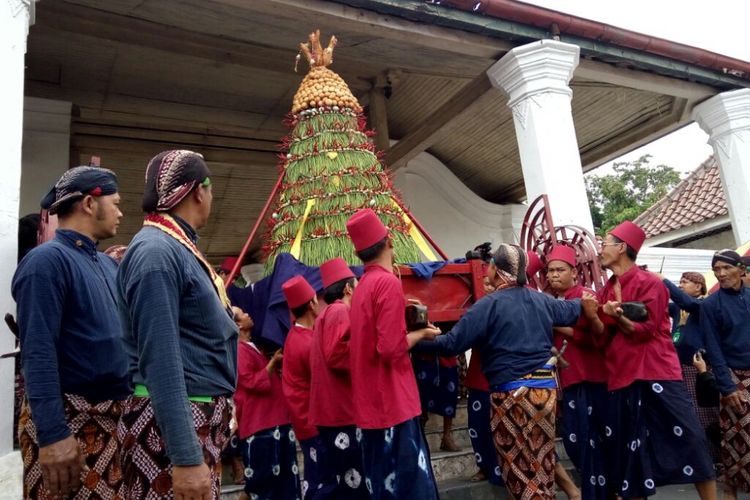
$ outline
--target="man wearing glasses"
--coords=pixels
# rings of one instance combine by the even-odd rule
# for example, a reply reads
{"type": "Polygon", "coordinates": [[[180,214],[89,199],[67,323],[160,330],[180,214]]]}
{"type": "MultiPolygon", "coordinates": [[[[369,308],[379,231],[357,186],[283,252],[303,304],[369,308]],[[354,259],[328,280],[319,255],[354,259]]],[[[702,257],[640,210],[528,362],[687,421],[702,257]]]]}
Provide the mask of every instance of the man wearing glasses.
{"type": "Polygon", "coordinates": [[[610,231],[601,244],[600,264],[611,272],[612,276],[598,294],[599,303],[603,304],[600,316],[604,324],[603,341],[606,346],[605,358],[609,395],[609,411],[605,423],[605,448],[609,456],[606,462],[609,468],[606,480],[612,493],[624,498],[653,496],[658,485],[694,483],[702,500],[716,498],[715,475],[706,437],[701,427],[684,384],[678,358],[671,337],[668,310],[669,293],[657,275],[639,268],[635,261],[645,238],[645,232],[631,221],[625,221],[610,231]],[[623,303],[641,301],[647,310],[647,318],[639,323],[624,316],[623,303]]]}
{"type": "Polygon", "coordinates": [[[212,193],[209,169],[200,154],[182,149],[159,153],[148,163],[142,207],[146,214],[143,228],[135,235],[119,268],[117,280],[124,341],[129,357],[136,393],[126,401],[118,431],[122,449],[125,497],[130,499],[167,498],[172,492],[175,499],[218,499],[220,494],[219,455],[229,436],[230,409],[228,401],[235,389],[238,330],[223,282],[196,246],[198,229],[205,227],[211,211],[212,193]]]}

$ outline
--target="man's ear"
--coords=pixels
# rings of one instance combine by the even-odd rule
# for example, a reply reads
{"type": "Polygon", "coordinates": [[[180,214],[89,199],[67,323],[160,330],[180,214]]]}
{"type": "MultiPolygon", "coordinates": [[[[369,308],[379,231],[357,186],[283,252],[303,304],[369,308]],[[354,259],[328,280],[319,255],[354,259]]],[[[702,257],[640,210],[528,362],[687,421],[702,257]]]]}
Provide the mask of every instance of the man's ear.
{"type": "Polygon", "coordinates": [[[193,197],[194,201],[195,201],[199,204],[203,203],[205,196],[204,189],[200,186],[199,186],[195,188],[191,194],[193,197]]]}
{"type": "Polygon", "coordinates": [[[82,210],[85,214],[92,215],[96,212],[96,202],[95,198],[91,195],[85,195],[79,203],[82,210]]]}

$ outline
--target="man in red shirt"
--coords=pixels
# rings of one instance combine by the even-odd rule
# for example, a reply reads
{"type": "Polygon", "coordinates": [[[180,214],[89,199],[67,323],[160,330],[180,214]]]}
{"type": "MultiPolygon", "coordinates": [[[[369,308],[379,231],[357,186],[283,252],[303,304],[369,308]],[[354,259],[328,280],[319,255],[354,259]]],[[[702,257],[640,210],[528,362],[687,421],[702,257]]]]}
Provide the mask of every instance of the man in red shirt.
{"type": "Polygon", "coordinates": [[[405,320],[405,299],[400,281],[393,273],[393,246],[387,230],[373,210],[365,209],[357,212],[347,222],[347,230],[359,257],[365,265],[365,271],[353,295],[351,309],[351,372],[355,423],[360,427],[366,486],[373,499],[394,498],[416,500],[438,498],[428,449],[419,423],[420,403],[416,382],[408,352],[420,339],[430,339],[441,333],[436,329],[427,327],[407,334],[405,320]]]}
{"type": "Polygon", "coordinates": [[[323,263],[320,267],[326,305],[316,320],[310,357],[312,376],[310,411],[309,422],[316,426],[327,451],[325,463],[319,460],[318,466],[321,477],[328,478],[318,496],[339,499],[369,499],[364,480],[361,450],[356,437],[350,368],[350,308],[352,296],[357,280],[344,259],[338,257],[323,263]]]}
{"type": "Polygon", "coordinates": [[[605,428],[605,449],[609,455],[607,481],[611,492],[625,498],[653,496],[658,485],[694,483],[702,500],[716,498],[715,476],[706,438],[694,410],[683,381],[680,365],[670,334],[670,322],[667,308],[669,297],[667,289],[656,275],[640,269],[634,262],[645,238],[643,230],[628,220],[609,231],[601,245],[600,261],[613,275],[597,296],[602,305],[603,339],[605,344],[608,387],[610,392],[609,411],[605,428]],[[624,316],[622,302],[641,301],[649,311],[644,322],[634,322],[624,316]]]}
{"type": "MultiPolygon", "coordinates": [[[[582,315],[573,327],[554,327],[554,345],[559,351],[567,340],[565,355],[568,366],[558,368],[558,374],[563,396],[561,435],[566,451],[581,475],[581,495],[584,500],[594,499],[603,500],[607,498],[606,477],[604,467],[604,422],[607,410],[606,370],[603,350],[596,343],[596,338],[586,317],[582,315]]],[[[577,283],[576,252],[571,246],[557,245],[547,255],[547,282],[552,296],[566,300],[583,297],[583,293],[596,294],[577,283]]],[[[601,322],[598,322],[598,332],[602,329],[601,322]]]]}
{"type": "Polygon", "coordinates": [[[242,456],[244,481],[244,495],[239,499],[293,499],[299,496],[299,479],[296,455],[296,440],[291,425],[289,410],[283,393],[280,372],[282,357],[281,350],[276,351],[269,360],[251,340],[251,321],[246,313],[239,311],[237,315],[239,327],[238,370],[237,387],[233,397],[236,409],[237,435],[240,440],[239,449],[242,456]]]}
{"type": "Polygon", "coordinates": [[[284,358],[282,372],[282,389],[290,410],[293,429],[304,453],[304,475],[301,485],[303,500],[315,499],[317,491],[322,487],[317,464],[319,460],[324,460],[325,451],[316,427],[309,422],[309,415],[311,380],[310,353],[313,337],[313,326],[317,316],[318,302],[315,291],[302,276],[296,275],[281,286],[294,321],[284,343],[284,358]]]}

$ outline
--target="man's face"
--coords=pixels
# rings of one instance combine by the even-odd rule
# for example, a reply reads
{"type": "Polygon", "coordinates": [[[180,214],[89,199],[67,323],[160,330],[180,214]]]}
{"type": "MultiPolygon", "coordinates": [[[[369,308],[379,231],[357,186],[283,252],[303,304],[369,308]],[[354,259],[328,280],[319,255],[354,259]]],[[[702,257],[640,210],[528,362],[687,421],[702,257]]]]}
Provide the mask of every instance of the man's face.
{"type": "Polygon", "coordinates": [[[621,253],[625,251],[625,242],[616,242],[611,234],[608,234],[601,243],[600,261],[602,266],[606,268],[617,262],[621,253]]]}
{"type": "Polygon", "coordinates": [[[702,290],[702,285],[689,280],[683,277],[679,282],[679,288],[692,297],[700,297],[702,290]]]}
{"type": "Polygon", "coordinates": [[[741,267],[730,264],[725,262],[717,261],[714,265],[712,269],[717,280],[721,288],[728,289],[739,289],[741,284],[744,271],[741,267]]]}
{"type": "Polygon", "coordinates": [[[95,217],[95,222],[94,235],[97,240],[102,240],[116,236],[120,219],[123,215],[119,208],[120,196],[117,192],[111,195],[94,197],[95,207],[94,213],[95,217]]]}
{"type": "Polygon", "coordinates": [[[208,221],[211,212],[213,195],[212,194],[212,184],[207,186],[201,186],[197,189],[200,189],[202,193],[202,197],[201,198],[202,202],[200,206],[201,208],[201,221],[200,228],[205,227],[208,221]]]}
{"type": "Polygon", "coordinates": [[[547,270],[547,279],[550,286],[556,293],[564,292],[574,286],[576,275],[576,270],[566,262],[558,260],[553,260],[548,263],[547,270]]]}

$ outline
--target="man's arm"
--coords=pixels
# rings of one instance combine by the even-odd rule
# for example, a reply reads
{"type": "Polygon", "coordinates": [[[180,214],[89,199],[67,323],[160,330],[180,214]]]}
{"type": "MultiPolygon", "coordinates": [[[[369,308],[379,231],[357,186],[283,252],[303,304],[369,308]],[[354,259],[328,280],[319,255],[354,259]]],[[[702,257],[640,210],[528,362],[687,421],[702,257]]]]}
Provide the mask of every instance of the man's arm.
{"type": "Polygon", "coordinates": [[[338,304],[330,305],[325,317],[325,323],[321,338],[323,356],[326,364],[329,368],[339,370],[350,370],[349,359],[350,320],[347,308],[338,304]]]}
{"type": "Polygon", "coordinates": [[[695,298],[690,296],[669,280],[665,278],[661,280],[668,290],[671,300],[681,309],[690,313],[697,313],[700,309],[701,301],[695,298]]]}
{"type": "Polygon", "coordinates": [[[737,386],[732,380],[730,371],[722,351],[720,341],[720,333],[721,325],[716,313],[717,304],[713,302],[705,302],[701,309],[700,320],[700,326],[706,348],[706,357],[716,378],[717,385],[722,394],[726,396],[738,390],[737,386]]]}
{"type": "Polygon", "coordinates": [[[202,450],[196,434],[185,383],[180,344],[179,319],[179,295],[180,285],[174,271],[162,269],[154,269],[133,277],[131,283],[126,285],[126,298],[129,310],[129,317],[136,335],[139,360],[139,368],[149,392],[157,423],[166,444],[167,453],[173,465],[180,466],[198,465],[204,462],[202,450]]]}
{"type": "Polygon", "coordinates": [[[440,335],[432,341],[424,340],[420,342],[415,346],[415,350],[419,352],[436,354],[443,356],[451,356],[460,354],[476,345],[486,334],[489,311],[489,302],[481,301],[472,306],[460,319],[448,333],[440,335]]]}
{"type": "Polygon", "coordinates": [[[12,292],[17,304],[18,323],[20,331],[21,357],[26,389],[26,395],[37,431],[37,437],[40,448],[61,440],[71,435],[65,417],[60,382],[57,351],[66,293],[65,274],[57,262],[42,255],[35,255],[31,261],[26,262],[22,271],[13,281],[12,292]]]}

